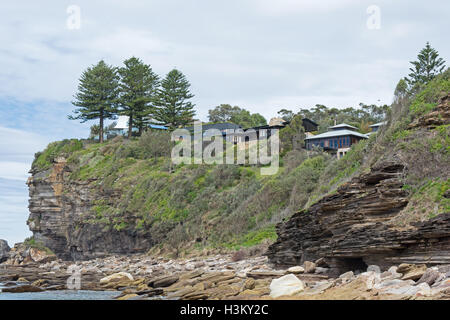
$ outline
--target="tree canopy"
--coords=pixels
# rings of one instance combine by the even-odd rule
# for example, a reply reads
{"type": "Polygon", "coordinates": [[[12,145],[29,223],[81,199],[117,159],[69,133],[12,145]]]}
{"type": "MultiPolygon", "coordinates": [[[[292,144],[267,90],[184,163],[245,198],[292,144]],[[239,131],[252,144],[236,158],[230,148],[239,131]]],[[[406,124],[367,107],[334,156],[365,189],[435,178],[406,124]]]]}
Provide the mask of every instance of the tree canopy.
{"type": "Polygon", "coordinates": [[[411,61],[412,67],[409,69],[411,72],[405,80],[407,81],[410,87],[413,91],[417,89],[417,87],[427,83],[432,80],[435,76],[443,71],[445,67],[445,62],[439,55],[438,51],[431,47],[428,41],[426,45],[419,53],[416,61],[411,61]]]}
{"type": "Polygon", "coordinates": [[[154,73],[150,65],[144,64],[139,58],[133,57],[124,61],[124,67],[118,68],[118,73],[120,76],[120,105],[121,107],[120,114],[125,115],[129,117],[129,124],[128,137],[131,137],[133,127],[137,127],[139,129],[139,133],[142,133],[143,129],[147,124],[153,113],[153,103],[154,101],[159,79],[158,75],[154,73]]]}
{"type": "Polygon", "coordinates": [[[79,80],[78,91],[75,95],[72,104],[78,108],[73,111],[73,115],[67,117],[72,120],[80,120],[84,122],[91,120],[99,119],[99,142],[103,142],[104,119],[114,119],[117,113],[117,105],[118,101],[119,87],[118,83],[119,79],[116,68],[107,64],[102,60],[95,65],[87,68],[82,74],[79,80]]]}
{"type": "Polygon", "coordinates": [[[190,91],[190,84],[183,73],[182,73],[176,69],[171,70],[161,82],[161,87],[158,92],[155,102],[156,107],[154,117],[155,120],[168,125],[173,128],[184,126],[192,121],[195,114],[194,107],[195,105],[189,100],[195,96],[190,91]]]}
{"type": "Polygon", "coordinates": [[[263,116],[258,113],[251,113],[247,110],[244,109],[237,106],[232,107],[231,105],[227,104],[222,104],[208,111],[209,121],[214,123],[225,122],[231,122],[239,125],[243,127],[243,128],[247,128],[265,125],[267,124],[267,120],[263,116]]]}

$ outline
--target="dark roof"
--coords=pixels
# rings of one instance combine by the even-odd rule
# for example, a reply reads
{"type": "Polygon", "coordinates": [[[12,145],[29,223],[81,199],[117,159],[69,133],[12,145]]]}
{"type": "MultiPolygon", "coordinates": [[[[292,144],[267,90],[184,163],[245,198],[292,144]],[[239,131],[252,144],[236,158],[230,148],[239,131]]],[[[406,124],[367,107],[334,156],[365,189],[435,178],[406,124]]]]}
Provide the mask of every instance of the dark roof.
{"type": "Polygon", "coordinates": [[[314,121],[308,118],[304,118],[301,120],[309,122],[314,125],[317,126],[319,125],[314,121]]]}

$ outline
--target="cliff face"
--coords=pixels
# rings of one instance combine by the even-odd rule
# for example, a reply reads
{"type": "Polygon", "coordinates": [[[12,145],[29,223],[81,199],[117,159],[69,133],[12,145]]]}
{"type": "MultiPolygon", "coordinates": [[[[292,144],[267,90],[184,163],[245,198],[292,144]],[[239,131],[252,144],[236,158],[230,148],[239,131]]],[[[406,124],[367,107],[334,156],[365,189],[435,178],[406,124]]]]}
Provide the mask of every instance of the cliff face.
{"type": "Polygon", "coordinates": [[[306,260],[311,261],[325,256],[329,264],[337,273],[368,265],[375,264],[385,268],[394,264],[404,263],[422,263],[433,264],[450,263],[450,213],[442,214],[435,218],[425,222],[413,224],[403,229],[388,223],[408,204],[407,192],[402,189],[402,178],[407,168],[397,161],[386,161],[373,168],[370,173],[363,175],[340,187],[337,193],[326,197],[305,211],[298,212],[286,223],[277,225],[278,239],[270,248],[268,252],[269,259],[276,265],[289,266],[298,265],[306,260]]]}
{"type": "Polygon", "coordinates": [[[60,258],[72,260],[96,258],[108,254],[118,254],[140,252],[147,250],[152,246],[151,237],[147,234],[139,234],[133,230],[129,231],[123,230],[119,231],[101,224],[88,223],[88,219],[92,212],[93,202],[99,199],[113,199],[116,195],[101,188],[92,188],[91,181],[80,181],[69,179],[70,169],[65,159],[60,157],[56,159],[52,167],[44,171],[34,171],[32,176],[27,183],[29,187],[29,207],[30,215],[27,223],[34,236],[34,239],[54,251],[60,258]]]}
{"type": "Polygon", "coordinates": [[[0,263],[1,263],[8,259],[9,255],[10,248],[5,240],[1,240],[0,238],[0,263]]]}
{"type": "Polygon", "coordinates": [[[292,266],[324,257],[335,274],[357,269],[363,270],[369,265],[374,264],[386,269],[390,266],[401,263],[450,264],[450,247],[449,176],[450,168],[448,147],[450,115],[448,94],[440,102],[434,110],[418,117],[400,133],[392,136],[401,138],[391,138],[388,147],[376,149],[381,153],[373,166],[365,173],[340,186],[334,194],[326,196],[306,210],[296,213],[286,222],[277,225],[278,240],[269,248],[267,253],[271,262],[280,266],[292,266]],[[414,181],[418,187],[413,191],[408,181],[414,181]]]}

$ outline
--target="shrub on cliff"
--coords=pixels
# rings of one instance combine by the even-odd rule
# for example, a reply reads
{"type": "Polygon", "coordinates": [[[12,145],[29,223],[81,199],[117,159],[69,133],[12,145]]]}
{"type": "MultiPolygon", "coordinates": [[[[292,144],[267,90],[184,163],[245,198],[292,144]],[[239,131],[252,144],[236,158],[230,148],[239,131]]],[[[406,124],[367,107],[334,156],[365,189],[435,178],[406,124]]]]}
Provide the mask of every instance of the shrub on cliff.
{"type": "Polygon", "coordinates": [[[66,139],[62,141],[54,142],[50,143],[47,147],[43,152],[39,152],[35,154],[35,159],[32,164],[32,170],[46,170],[50,168],[56,158],[60,156],[64,156],[67,157],[75,152],[80,150],[83,148],[83,144],[80,140],[76,139],[66,139]]]}

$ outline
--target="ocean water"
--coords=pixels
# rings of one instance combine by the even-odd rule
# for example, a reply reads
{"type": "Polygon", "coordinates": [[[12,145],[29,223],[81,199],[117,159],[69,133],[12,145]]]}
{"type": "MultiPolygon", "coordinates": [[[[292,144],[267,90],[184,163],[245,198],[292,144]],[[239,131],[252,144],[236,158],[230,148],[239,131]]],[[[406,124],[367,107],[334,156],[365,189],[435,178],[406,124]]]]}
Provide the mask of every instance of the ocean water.
{"type": "MultiPolygon", "coordinates": [[[[12,293],[0,292],[0,300],[111,300],[120,294],[120,292],[114,291],[103,291],[73,290],[59,290],[55,291],[34,292],[28,293],[12,293]]],[[[1,283],[0,285],[0,291],[1,289],[1,283]]]]}

